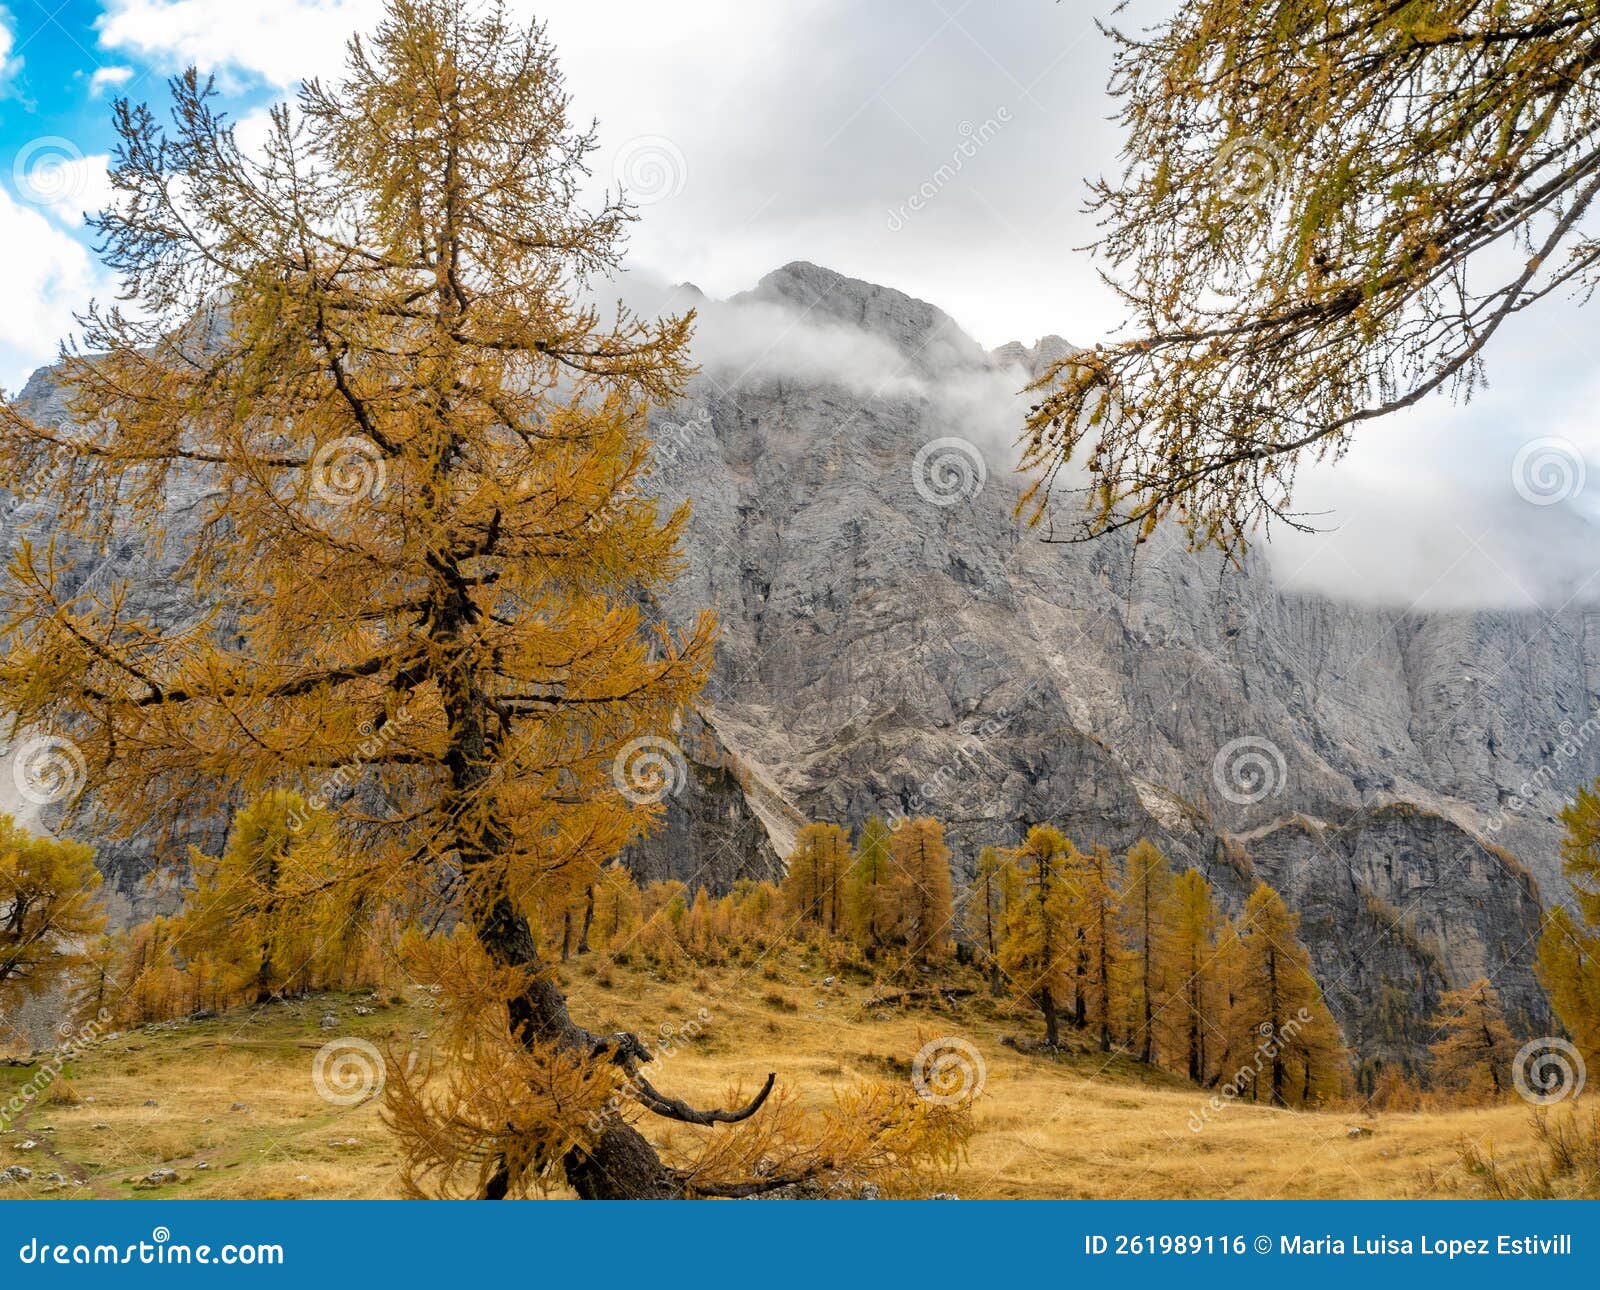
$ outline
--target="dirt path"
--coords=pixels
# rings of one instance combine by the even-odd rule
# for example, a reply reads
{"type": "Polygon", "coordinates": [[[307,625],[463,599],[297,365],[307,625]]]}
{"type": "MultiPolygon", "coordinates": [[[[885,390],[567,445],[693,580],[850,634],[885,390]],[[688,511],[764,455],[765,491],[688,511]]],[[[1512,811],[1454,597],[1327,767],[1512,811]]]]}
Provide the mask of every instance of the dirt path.
{"type": "MultiPolygon", "coordinates": [[[[117,1195],[103,1185],[98,1175],[93,1175],[80,1163],[65,1155],[53,1140],[53,1134],[36,1131],[30,1137],[38,1144],[41,1160],[47,1159],[57,1166],[55,1171],[91,1190],[97,1198],[106,1199],[117,1195]]],[[[24,1133],[38,1105],[36,1100],[26,1106],[13,1121],[13,1125],[19,1133],[24,1133]]],[[[32,1180],[36,1189],[40,1182],[37,1176],[32,1180]]]]}

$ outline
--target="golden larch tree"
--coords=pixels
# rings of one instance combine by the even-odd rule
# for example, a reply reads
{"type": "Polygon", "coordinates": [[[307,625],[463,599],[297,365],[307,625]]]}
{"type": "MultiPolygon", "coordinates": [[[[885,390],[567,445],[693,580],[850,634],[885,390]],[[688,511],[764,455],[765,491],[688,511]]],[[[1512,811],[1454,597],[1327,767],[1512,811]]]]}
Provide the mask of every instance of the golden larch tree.
{"type": "Polygon", "coordinates": [[[1078,857],[1078,862],[1068,873],[1076,948],[1074,964],[1075,1026],[1094,1029],[1100,1052],[1110,1052],[1124,974],[1125,945],[1118,919],[1122,897],[1116,863],[1109,849],[1098,845],[1078,857]]]}
{"type": "Polygon", "coordinates": [[[1232,967],[1233,1000],[1224,1029],[1226,1040],[1221,1076],[1247,1085],[1253,1098],[1278,1106],[1299,1105],[1343,1090],[1345,1057],[1336,1025],[1327,1009],[1312,970],[1308,952],[1298,937],[1299,916],[1290,912],[1279,894],[1264,883],[1258,883],[1247,901],[1236,928],[1236,962],[1232,967]]]}
{"type": "MultiPolygon", "coordinates": [[[[441,1078],[395,1069],[386,1088],[412,1188],[502,1198],[564,1180],[583,1198],[655,1198],[754,1188],[822,1164],[778,1105],[769,1124],[753,1126],[773,1081],[737,1112],[700,1111],[655,1090],[642,1071],[652,1054],[637,1036],[593,1033],[573,1018],[529,919],[594,882],[601,865],[652,826],[680,778],[673,731],[711,666],[711,617],[672,630],[652,615],[675,568],[686,509],[660,510],[641,485],[649,458],[644,408],[676,398],[688,373],[689,318],[603,317],[583,293],[617,267],[631,210],[616,194],[583,205],[594,133],[571,123],[568,96],[544,31],[460,0],[390,0],[371,38],[353,40],[338,83],[306,82],[295,105],[273,109],[262,147],[246,151],[193,70],[173,81],[170,126],[147,107],[117,100],[112,204],[93,224],[134,311],[91,307],[59,370],[75,429],[0,410],[0,455],[11,478],[43,481],[59,527],[48,544],[20,544],[2,595],[10,651],[0,669],[0,703],[26,725],[75,740],[87,760],[93,796],[121,837],[229,809],[279,787],[327,800],[347,901],[407,903],[456,920],[460,935],[419,945],[415,969],[442,987],[441,1078]],[[164,551],[175,496],[188,499],[189,527],[168,584],[187,611],[162,618],[143,610],[124,577],[82,582],[75,554],[118,533],[164,551]],[[679,1123],[743,1127],[693,1139],[703,1154],[670,1166],[635,1124],[640,1109],[679,1123]],[[597,1115],[624,1081],[636,1094],[626,1115],[597,1115]]],[[[949,1125],[910,1107],[931,1142],[949,1125]]]]}
{"type": "Polygon", "coordinates": [[[1127,853],[1124,882],[1121,892],[1122,916],[1130,956],[1129,997],[1131,1043],[1144,1063],[1155,1061],[1157,1033],[1156,1017],[1171,971],[1169,946],[1170,908],[1173,881],[1170,866],[1164,854],[1154,844],[1141,839],[1127,853]]]}
{"type": "Polygon", "coordinates": [[[1128,312],[1122,337],[1063,358],[1043,377],[1026,425],[1025,464],[1039,468],[1028,502],[1042,507],[1052,490],[1083,503],[1064,536],[1077,539],[1124,527],[1145,538],[1163,516],[1183,526],[1193,543],[1238,551],[1258,522],[1307,523],[1292,505],[1298,469],[1343,455],[1355,433],[1438,392],[1472,393],[1497,333],[1515,317],[1559,294],[1586,300],[1600,282],[1596,203],[1600,184],[1600,8],[1571,0],[1274,0],[1189,0],[1139,32],[1113,30],[1112,93],[1126,144],[1115,175],[1092,185],[1103,270],[1128,312]]]}
{"type": "Polygon", "coordinates": [[[97,895],[103,879],[93,861],[93,849],[86,844],[33,833],[17,824],[11,816],[0,814],[0,1012],[10,1012],[23,1000],[41,994],[88,960],[87,951],[105,929],[105,916],[97,895]]]}
{"type": "Polygon", "coordinates": [[[1049,825],[1035,825],[1012,855],[1022,887],[1007,922],[1000,948],[1001,968],[1016,995],[1038,1007],[1045,1023],[1045,1043],[1053,1049],[1060,1046],[1059,1017],[1063,1002],[1070,997],[1080,949],[1075,935],[1072,891],[1068,884],[1068,869],[1080,863],[1076,850],[1061,832],[1049,825]]]}
{"type": "Polygon", "coordinates": [[[851,925],[856,938],[870,954],[899,940],[903,933],[903,885],[890,852],[890,828],[881,816],[872,815],[863,823],[855,843],[855,861],[848,886],[851,925]]]}
{"type": "Polygon", "coordinates": [[[965,931],[977,948],[979,961],[988,970],[991,993],[997,996],[1003,992],[1003,975],[1000,964],[1000,946],[1007,918],[1020,890],[1018,875],[1011,856],[999,848],[990,846],[980,851],[965,910],[965,931]]]}
{"type": "Polygon", "coordinates": [[[1173,883],[1169,947],[1171,972],[1159,1017],[1164,1053],[1170,1065],[1183,1070],[1193,1082],[1202,1083],[1208,1078],[1215,1042],[1225,1013],[1224,950],[1219,947],[1220,916],[1209,883],[1199,871],[1191,868],[1180,874],[1173,883]]]}
{"type": "Polygon", "coordinates": [[[892,832],[889,843],[891,859],[900,881],[908,955],[921,963],[943,959],[948,953],[953,933],[954,914],[950,866],[951,852],[945,841],[943,824],[930,816],[905,820],[892,832]]]}
{"type": "Polygon", "coordinates": [[[1572,888],[1574,908],[1558,906],[1548,914],[1539,945],[1538,972],[1555,1012],[1589,1066],[1600,1069],[1600,780],[1594,785],[1582,789],[1560,815],[1566,829],[1561,848],[1563,870],[1572,888]]]}
{"type": "Polygon", "coordinates": [[[848,832],[839,825],[828,823],[811,823],[802,827],[788,861],[782,887],[792,915],[832,935],[840,932],[849,872],[854,859],[848,832]]]}
{"type": "Polygon", "coordinates": [[[1507,1026],[1500,997],[1487,979],[1481,978],[1467,986],[1443,993],[1432,1022],[1437,1037],[1429,1047],[1431,1058],[1430,1076],[1435,1087],[1475,1096],[1498,1097],[1510,1088],[1517,1045],[1507,1026]]]}
{"type": "Polygon", "coordinates": [[[312,899],[304,894],[330,875],[335,862],[328,852],[331,834],[325,814],[311,809],[303,796],[288,790],[273,790],[248,806],[233,819],[224,853],[216,858],[191,849],[190,867],[194,885],[187,898],[177,934],[179,946],[188,959],[204,953],[229,966],[242,984],[249,982],[255,1003],[265,1002],[292,984],[309,989],[314,979],[309,966],[318,953],[317,921],[309,916],[312,899]]]}

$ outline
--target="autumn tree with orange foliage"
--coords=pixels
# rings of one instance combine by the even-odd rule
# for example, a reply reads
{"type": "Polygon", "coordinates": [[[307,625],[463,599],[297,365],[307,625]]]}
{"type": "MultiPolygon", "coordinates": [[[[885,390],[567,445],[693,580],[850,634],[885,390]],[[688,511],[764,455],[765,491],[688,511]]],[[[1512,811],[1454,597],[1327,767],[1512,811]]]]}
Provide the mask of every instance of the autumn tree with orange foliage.
{"type": "Polygon", "coordinates": [[[106,920],[97,895],[102,879],[93,862],[93,849],[83,844],[28,832],[7,815],[0,815],[0,1011],[49,989],[84,961],[84,943],[100,935],[106,920]]]}
{"type": "Polygon", "coordinates": [[[1539,947],[1539,977],[1549,995],[1552,1008],[1585,1060],[1592,1066],[1600,1066],[1600,780],[1581,789],[1559,815],[1566,830],[1561,846],[1563,870],[1572,888],[1573,908],[1557,905],[1547,916],[1539,947]]]}
{"type": "Polygon", "coordinates": [[[954,916],[950,866],[951,852],[946,842],[943,824],[930,816],[903,821],[890,835],[889,852],[901,886],[905,936],[910,957],[924,963],[946,958],[952,941],[954,916]]]}
{"type": "MultiPolygon", "coordinates": [[[[635,1035],[594,1033],[578,1022],[540,952],[530,916],[584,894],[604,864],[659,819],[659,799],[625,773],[643,740],[658,751],[711,666],[711,617],[672,631],[650,609],[677,568],[685,507],[662,515],[639,486],[649,458],[644,411],[681,393],[691,319],[607,318],[583,302],[584,284],[617,268],[630,210],[619,197],[581,206],[594,133],[572,125],[563,83],[544,33],[458,0],[391,0],[371,39],[353,41],[338,84],[306,83],[295,106],[273,109],[262,149],[246,153],[195,72],[173,80],[170,128],[145,106],[116,102],[115,204],[93,224],[136,312],[91,308],[59,372],[77,429],[0,412],[0,451],[12,484],[28,478],[56,509],[61,538],[20,545],[3,593],[10,651],[0,671],[0,703],[26,724],[70,736],[86,756],[94,797],[121,837],[229,808],[279,787],[327,798],[340,866],[326,883],[347,906],[381,900],[457,918],[464,934],[417,965],[440,974],[444,1074],[391,1072],[389,1111],[417,1191],[502,1198],[564,1181],[583,1198],[670,1197],[773,1187],[821,1166],[790,1137],[760,1156],[721,1136],[695,1134],[685,1159],[670,1164],[629,1115],[590,1117],[628,1080],[644,1112],[702,1127],[756,1119],[773,1081],[736,1111],[701,1111],[654,1089],[642,1072],[652,1054],[635,1035]],[[121,579],[82,583],[73,552],[117,532],[163,549],[173,492],[183,490],[195,530],[168,582],[192,609],[175,625],[142,611],[121,579]]],[[[941,1156],[961,1134],[960,1119],[914,1108],[888,1124],[906,1151],[941,1156]]]]}
{"type": "Polygon", "coordinates": [[[828,823],[809,823],[801,829],[788,861],[782,888],[792,916],[831,935],[841,933],[847,912],[846,889],[854,858],[848,833],[839,825],[828,823]]]}
{"type": "Polygon", "coordinates": [[[1481,978],[1462,988],[1443,993],[1433,1023],[1437,1037],[1430,1047],[1432,1085],[1472,1097],[1495,1098],[1509,1091],[1518,1046],[1507,1025],[1499,995],[1487,979],[1481,978]]]}
{"type": "Polygon", "coordinates": [[[1038,1007],[1045,1023],[1045,1044],[1052,1049],[1060,1046],[1059,1018],[1064,1002],[1070,997],[1081,950],[1075,932],[1073,889],[1069,885],[1069,874],[1082,860],[1072,843],[1058,830],[1045,824],[1032,827],[1011,858],[1019,874],[1021,890],[1007,919],[999,951],[1001,969],[1016,995],[1038,1007]]]}

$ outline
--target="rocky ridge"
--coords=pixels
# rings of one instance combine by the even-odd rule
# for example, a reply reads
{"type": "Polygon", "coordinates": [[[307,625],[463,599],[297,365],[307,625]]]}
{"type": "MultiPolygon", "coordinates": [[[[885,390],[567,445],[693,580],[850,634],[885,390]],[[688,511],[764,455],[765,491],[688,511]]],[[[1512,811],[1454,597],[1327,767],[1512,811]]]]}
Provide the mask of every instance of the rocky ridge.
{"type": "MultiPolygon", "coordinates": [[[[1297,910],[1332,1003],[1352,1042],[1366,1053],[1412,1051],[1430,1038],[1421,1023],[1443,989],[1490,975],[1523,1032],[1542,1033],[1551,1023],[1531,967],[1542,902],[1565,898],[1557,855],[1560,802],[1600,771],[1595,610],[1574,606],[1557,613],[1403,613],[1281,592],[1259,553],[1236,569],[1162,531],[1137,556],[1121,538],[1080,546],[1045,544],[1014,519],[1016,391],[1071,347],[1058,336],[985,354],[932,305],[807,264],[790,264],[714,311],[786,310],[795,322],[777,347],[805,348],[798,331],[851,329],[872,360],[865,375],[847,365],[837,380],[796,379],[805,363],[776,352],[757,365],[711,353],[685,404],[656,417],[659,495],[693,499],[687,570],[668,602],[676,615],[710,604],[723,632],[705,716],[727,749],[798,817],[858,824],[870,813],[933,814],[949,822],[960,868],[969,870],[981,845],[1015,841],[1032,822],[1056,821],[1080,842],[1124,847],[1143,835],[1205,871],[1235,903],[1258,876],[1280,887],[1297,910]]],[[[768,831],[780,853],[790,836],[781,825],[768,831]]]]}
{"type": "MultiPolygon", "coordinates": [[[[1496,981],[1521,1032],[1542,1034],[1551,1023],[1531,966],[1542,903],[1565,897],[1556,851],[1559,803],[1600,771],[1596,611],[1575,605],[1556,614],[1395,612],[1281,592],[1260,554],[1235,569],[1161,531],[1138,555],[1120,538],[1083,546],[1048,545],[1014,519],[1017,390],[1070,347],[1058,337],[986,353],[935,306],[801,262],[769,274],[752,292],[703,308],[701,371],[681,405],[652,414],[655,493],[693,501],[684,572],[664,605],[671,618],[714,607],[723,626],[714,677],[700,710],[669,735],[683,748],[685,774],[660,831],[629,857],[642,876],[698,879],[716,887],[776,872],[800,821],[823,818],[857,826],[869,813],[937,815],[949,824],[959,872],[968,872],[982,844],[1014,842],[1032,822],[1055,821],[1078,841],[1122,848],[1144,835],[1205,872],[1237,903],[1257,876],[1274,883],[1298,910],[1325,988],[1350,1041],[1368,1056],[1415,1052],[1439,992],[1484,974],[1496,981]]],[[[146,596],[169,599],[156,558],[132,534],[85,571],[88,578],[133,570],[146,596]]],[[[121,893],[136,897],[148,860],[134,846],[101,857],[121,893]]],[[[3,546],[45,520],[25,497],[8,507],[3,546]]],[[[55,395],[42,372],[23,397],[47,415],[55,395]]],[[[178,533],[186,499],[174,497],[178,533]]]]}

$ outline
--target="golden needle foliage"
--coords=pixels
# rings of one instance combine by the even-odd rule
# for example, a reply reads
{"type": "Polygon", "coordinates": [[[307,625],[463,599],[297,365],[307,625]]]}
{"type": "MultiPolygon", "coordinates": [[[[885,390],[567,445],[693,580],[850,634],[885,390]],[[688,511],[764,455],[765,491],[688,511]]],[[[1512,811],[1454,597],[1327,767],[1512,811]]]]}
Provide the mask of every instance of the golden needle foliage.
{"type": "Polygon", "coordinates": [[[0,1012],[8,1011],[22,1000],[39,994],[87,961],[84,942],[92,942],[104,928],[105,918],[96,895],[102,879],[93,862],[93,850],[85,844],[36,835],[17,825],[11,816],[0,814],[0,1012]]]}
{"type": "Polygon", "coordinates": [[[1130,338],[1067,357],[1042,378],[1025,434],[1026,461],[1042,473],[1024,508],[1040,521],[1051,493],[1078,495],[1085,512],[1065,536],[1074,539],[1124,527],[1145,538],[1164,515],[1181,522],[1192,542],[1237,552],[1258,522],[1298,523],[1290,504],[1298,465],[1342,454],[1355,428],[1442,390],[1472,391],[1485,349],[1508,319],[1559,291],[1586,295],[1599,282],[1600,246],[1591,224],[1600,171],[1600,7],[1570,0],[1427,0],[1194,0],[1142,35],[1112,32],[1116,50],[1112,83],[1126,140],[1120,174],[1095,186],[1092,206],[1104,231],[1098,247],[1128,310],[1130,338]]]}
{"type": "Polygon", "coordinates": [[[1591,1069],[1600,1069],[1600,782],[1581,790],[1560,815],[1567,831],[1562,843],[1563,869],[1572,886],[1575,909],[1557,906],[1548,916],[1539,947],[1539,976],[1549,995],[1553,1009],[1591,1069]]]}
{"type": "MultiPolygon", "coordinates": [[[[662,515],[640,485],[649,462],[645,407],[674,399],[687,376],[691,318],[604,317],[585,300],[585,285],[617,268],[630,211],[619,195],[587,210],[579,201],[595,136],[575,124],[544,32],[459,0],[391,0],[371,40],[353,40],[338,84],[306,83],[295,105],[274,109],[263,149],[247,154],[194,71],[173,81],[170,125],[144,105],[116,102],[115,202],[94,224],[137,312],[92,307],[60,371],[76,426],[64,429],[0,408],[0,448],[13,486],[28,482],[57,509],[55,536],[45,545],[21,544],[2,595],[9,654],[0,666],[0,703],[22,722],[63,732],[85,753],[95,802],[122,836],[177,826],[288,789],[326,810],[328,871],[298,908],[315,940],[341,935],[340,911],[388,905],[433,927],[458,922],[471,942],[439,972],[453,1010],[443,1094],[396,1080],[392,1115],[418,1178],[495,1197],[524,1193],[559,1173],[585,1197],[683,1195],[685,1182],[625,1118],[585,1137],[571,1119],[652,1057],[633,1036],[596,1036],[575,1022],[541,955],[534,921],[604,888],[600,868],[657,820],[661,804],[630,780],[630,754],[669,738],[711,666],[712,617],[675,632],[656,619],[657,592],[676,570],[685,506],[662,515]],[[135,602],[121,578],[83,583],[77,561],[116,530],[171,558],[166,613],[135,602]],[[180,499],[189,513],[182,550],[167,551],[170,513],[180,499]]],[[[703,1113],[652,1091],[641,1106],[704,1127],[749,1117],[703,1113]]]]}

